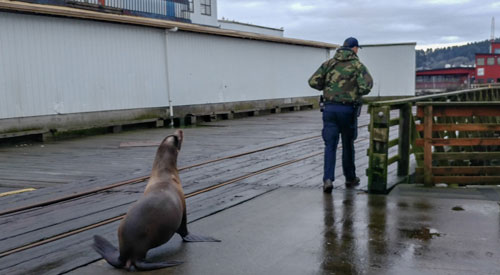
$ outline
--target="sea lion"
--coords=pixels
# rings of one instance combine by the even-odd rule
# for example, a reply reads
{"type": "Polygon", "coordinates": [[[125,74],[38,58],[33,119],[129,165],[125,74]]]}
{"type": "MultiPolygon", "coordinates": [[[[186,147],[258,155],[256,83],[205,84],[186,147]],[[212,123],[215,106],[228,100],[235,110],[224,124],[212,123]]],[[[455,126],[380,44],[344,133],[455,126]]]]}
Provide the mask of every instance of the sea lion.
{"type": "Polygon", "coordinates": [[[189,233],[187,227],[185,199],[177,167],[177,157],[183,141],[183,133],[180,129],[173,134],[166,137],[159,146],[153,165],[151,176],[145,189],[144,194],[129,210],[118,228],[119,250],[115,248],[112,244],[101,236],[95,234],[93,247],[108,263],[117,268],[124,268],[128,270],[151,270],[173,266],[183,263],[179,261],[147,262],[146,257],[148,250],[159,246],[170,240],[174,233],[178,233],[187,242],[218,242],[221,241],[210,237],[198,236],[189,233]]]}

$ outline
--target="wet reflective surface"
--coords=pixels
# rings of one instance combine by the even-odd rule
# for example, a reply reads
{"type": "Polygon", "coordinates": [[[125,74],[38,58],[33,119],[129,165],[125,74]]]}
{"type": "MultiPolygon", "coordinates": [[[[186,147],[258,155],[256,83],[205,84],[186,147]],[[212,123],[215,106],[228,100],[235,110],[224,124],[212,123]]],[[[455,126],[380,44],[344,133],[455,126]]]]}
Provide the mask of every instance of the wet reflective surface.
{"type": "Polygon", "coordinates": [[[489,274],[500,274],[500,208],[493,202],[465,200],[435,199],[424,197],[407,197],[366,195],[347,190],[341,197],[323,196],[323,205],[325,230],[323,235],[322,248],[323,259],[320,274],[489,274]],[[457,201],[462,204],[456,207],[457,201]]]}
{"type": "MultiPolygon", "coordinates": [[[[181,266],[155,271],[151,274],[500,274],[500,207],[497,202],[459,199],[442,199],[429,196],[393,196],[369,195],[352,190],[334,190],[334,195],[324,195],[320,189],[281,188],[262,196],[193,223],[189,225],[192,232],[221,238],[222,243],[206,243],[186,244],[177,239],[153,253],[156,260],[168,259],[185,261],[181,266]]],[[[102,260],[91,265],[74,271],[73,274],[121,274],[126,272],[113,269],[102,260]]]]}

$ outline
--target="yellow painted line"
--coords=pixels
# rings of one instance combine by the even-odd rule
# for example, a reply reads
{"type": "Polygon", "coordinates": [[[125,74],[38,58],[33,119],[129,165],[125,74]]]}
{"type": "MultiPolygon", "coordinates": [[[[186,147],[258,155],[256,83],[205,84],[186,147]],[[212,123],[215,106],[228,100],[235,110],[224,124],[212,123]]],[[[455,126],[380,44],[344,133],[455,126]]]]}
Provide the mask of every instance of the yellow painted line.
{"type": "Polygon", "coordinates": [[[34,191],[37,189],[31,188],[25,188],[27,189],[23,189],[12,191],[1,193],[0,192],[0,197],[2,197],[12,195],[19,194],[21,193],[34,191]]]}

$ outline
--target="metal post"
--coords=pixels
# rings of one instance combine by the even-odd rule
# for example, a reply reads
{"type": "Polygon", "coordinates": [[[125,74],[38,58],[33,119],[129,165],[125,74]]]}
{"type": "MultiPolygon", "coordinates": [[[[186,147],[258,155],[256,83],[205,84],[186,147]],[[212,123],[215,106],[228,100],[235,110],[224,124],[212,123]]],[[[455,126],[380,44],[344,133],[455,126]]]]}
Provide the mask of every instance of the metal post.
{"type": "Polygon", "coordinates": [[[165,32],[165,62],[167,87],[167,91],[169,108],[170,126],[174,126],[174,115],[173,106],[171,98],[171,87],[170,82],[169,71],[168,44],[168,40],[169,32],[173,32],[177,31],[177,27],[172,29],[166,29],[165,32]]]}

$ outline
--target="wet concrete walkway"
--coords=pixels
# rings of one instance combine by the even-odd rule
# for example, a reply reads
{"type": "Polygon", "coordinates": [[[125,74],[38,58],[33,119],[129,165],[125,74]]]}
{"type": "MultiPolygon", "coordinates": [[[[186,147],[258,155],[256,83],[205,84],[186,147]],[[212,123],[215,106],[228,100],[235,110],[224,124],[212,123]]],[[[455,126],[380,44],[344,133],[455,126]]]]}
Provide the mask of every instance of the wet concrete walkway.
{"type": "MultiPolygon", "coordinates": [[[[184,243],[178,238],[164,246],[150,252],[151,260],[176,260],[185,261],[182,265],[149,273],[151,274],[357,274],[500,274],[500,207],[497,202],[482,200],[439,198],[431,196],[395,195],[370,195],[354,190],[338,190],[332,195],[324,195],[321,191],[292,188],[281,188],[237,206],[190,224],[191,231],[220,238],[222,243],[184,243]]],[[[116,270],[102,260],[69,274],[125,274],[120,270],[116,270]]]]}

